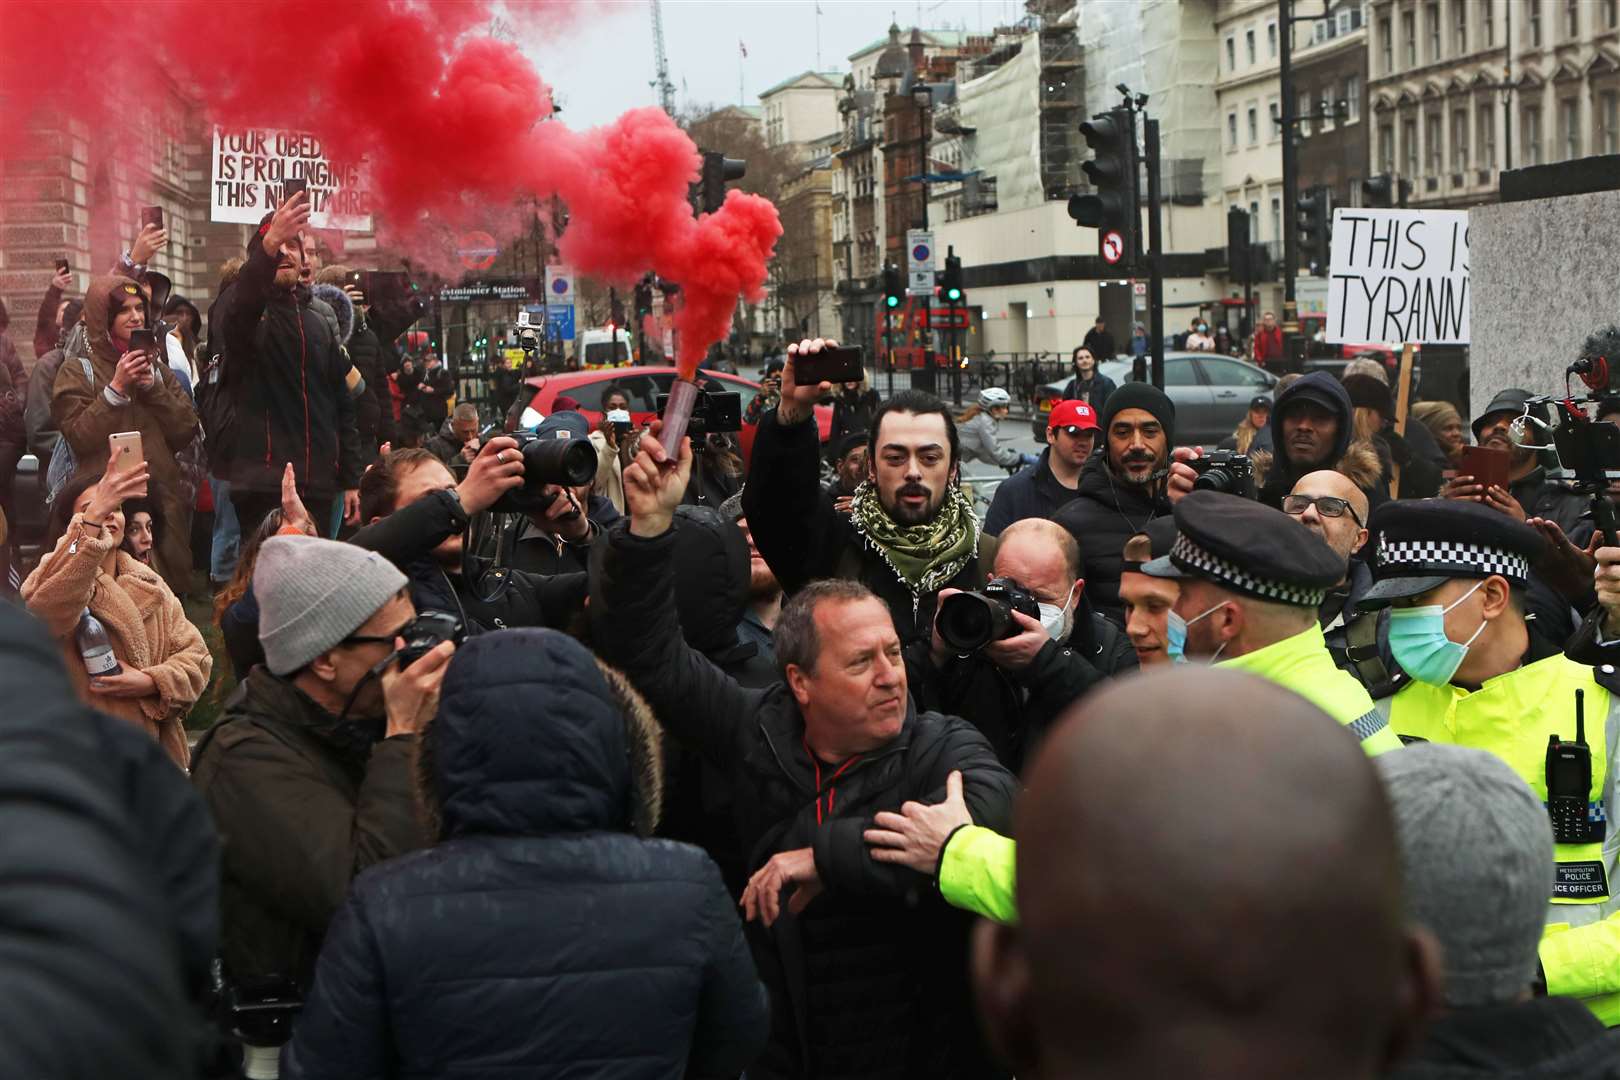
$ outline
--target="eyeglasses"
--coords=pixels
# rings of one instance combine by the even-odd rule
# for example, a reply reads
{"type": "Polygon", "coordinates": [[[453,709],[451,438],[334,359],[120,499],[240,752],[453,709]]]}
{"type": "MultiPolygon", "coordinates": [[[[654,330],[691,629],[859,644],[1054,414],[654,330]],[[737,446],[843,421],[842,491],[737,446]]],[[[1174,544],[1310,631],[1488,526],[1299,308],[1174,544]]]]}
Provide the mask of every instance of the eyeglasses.
{"type": "Polygon", "coordinates": [[[1065,434],[1071,437],[1079,437],[1082,435],[1095,435],[1095,429],[1091,428],[1083,428],[1077,425],[1066,425],[1052,429],[1056,432],[1065,434]]]}
{"type": "Polygon", "coordinates": [[[1283,499],[1282,510],[1292,516],[1300,516],[1314,504],[1322,517],[1337,518],[1348,513],[1358,525],[1364,527],[1364,523],[1347,500],[1329,496],[1289,495],[1283,499]]]}
{"type": "Polygon", "coordinates": [[[395,632],[385,635],[351,635],[343,639],[339,644],[345,645],[358,644],[385,644],[392,647],[397,638],[401,637],[414,620],[407,620],[395,632]]]}

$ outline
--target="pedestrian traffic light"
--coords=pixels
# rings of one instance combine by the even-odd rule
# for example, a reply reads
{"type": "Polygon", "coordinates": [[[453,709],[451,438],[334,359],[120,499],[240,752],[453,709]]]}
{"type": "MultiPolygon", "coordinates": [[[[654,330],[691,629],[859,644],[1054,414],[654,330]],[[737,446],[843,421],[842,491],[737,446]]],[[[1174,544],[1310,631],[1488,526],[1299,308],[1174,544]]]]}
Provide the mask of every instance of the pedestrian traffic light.
{"type": "Polygon", "coordinates": [[[689,189],[689,197],[695,213],[714,213],[720,209],[725,199],[727,181],[741,179],[746,173],[746,160],[728,158],[716,151],[701,151],[702,158],[699,181],[689,189]]]}
{"type": "Polygon", "coordinates": [[[952,306],[960,304],[963,299],[962,272],[961,259],[954,255],[954,248],[948,248],[944,269],[941,279],[941,296],[946,303],[952,306]]]}
{"type": "Polygon", "coordinates": [[[1250,216],[1247,210],[1233,205],[1228,212],[1228,244],[1227,263],[1229,280],[1251,280],[1250,251],[1250,216]]]}
{"type": "Polygon", "coordinates": [[[1323,186],[1314,186],[1299,194],[1297,206],[1298,240],[1303,264],[1316,276],[1328,276],[1332,204],[1331,189],[1323,186]]]}
{"type": "Polygon", "coordinates": [[[1134,117],[1129,109],[1117,107],[1080,124],[1080,131],[1095,156],[1081,165],[1095,191],[1090,194],[1070,196],[1068,213],[1080,226],[1099,229],[1099,243],[1105,255],[1111,254],[1105,239],[1110,232],[1118,233],[1121,242],[1118,257],[1110,259],[1111,265],[1133,266],[1137,258],[1138,204],[1138,164],[1134,117]]]}
{"type": "Polygon", "coordinates": [[[883,269],[884,307],[889,310],[900,308],[904,294],[899,270],[891,264],[886,264],[883,269]]]}

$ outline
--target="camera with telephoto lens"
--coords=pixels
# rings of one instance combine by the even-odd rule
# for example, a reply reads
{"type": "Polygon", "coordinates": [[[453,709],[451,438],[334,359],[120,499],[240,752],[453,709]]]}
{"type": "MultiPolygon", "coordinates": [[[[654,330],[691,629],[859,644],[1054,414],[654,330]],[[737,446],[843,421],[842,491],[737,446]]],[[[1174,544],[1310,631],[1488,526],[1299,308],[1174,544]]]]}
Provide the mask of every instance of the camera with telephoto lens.
{"type": "Polygon", "coordinates": [[[993,641],[1015,637],[1024,629],[1013,617],[1014,610],[1036,620],[1040,617],[1039,605],[1034,596],[1009,577],[991,579],[982,591],[969,591],[951,595],[940,604],[936,624],[941,640],[960,655],[976,651],[993,641]]]}
{"type": "Polygon", "coordinates": [[[399,635],[406,643],[397,653],[399,669],[407,668],[444,641],[452,641],[459,646],[464,638],[464,626],[454,614],[440,611],[424,610],[402,629],[399,635]]]}
{"type": "Polygon", "coordinates": [[[502,495],[492,508],[497,513],[539,513],[547,509],[557,497],[557,492],[545,493],[547,486],[578,487],[593,483],[599,462],[596,447],[587,439],[563,438],[543,438],[532,432],[518,432],[513,434],[523,458],[523,485],[502,495]]]}
{"type": "MultiPolygon", "coordinates": [[[[694,449],[698,449],[708,434],[739,432],[742,426],[742,414],[740,394],[734,391],[711,391],[703,390],[698,393],[688,424],[687,434],[692,437],[694,449]]],[[[658,394],[656,401],[657,412],[661,418],[667,410],[670,394],[658,394]]]]}
{"type": "Polygon", "coordinates": [[[211,965],[208,1010],[215,1025],[223,1032],[241,1042],[244,1058],[240,1075],[251,1078],[277,1076],[280,1048],[290,1041],[293,1022],[304,1005],[297,981],[292,976],[275,974],[227,978],[221,961],[216,958],[211,965]]]}
{"type": "Polygon", "coordinates": [[[1229,450],[1216,450],[1204,454],[1187,462],[1198,475],[1194,483],[1194,490],[1207,490],[1237,495],[1247,498],[1255,498],[1256,490],[1252,459],[1247,455],[1229,450]]]}

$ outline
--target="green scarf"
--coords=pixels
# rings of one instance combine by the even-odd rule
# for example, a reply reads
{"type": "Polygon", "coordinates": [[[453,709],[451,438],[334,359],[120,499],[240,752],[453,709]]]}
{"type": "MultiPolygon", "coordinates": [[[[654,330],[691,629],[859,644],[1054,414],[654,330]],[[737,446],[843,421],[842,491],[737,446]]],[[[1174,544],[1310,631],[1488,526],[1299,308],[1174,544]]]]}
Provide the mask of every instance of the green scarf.
{"type": "Polygon", "coordinates": [[[915,596],[934,592],[954,578],[977,553],[980,526],[969,499],[954,483],[948,488],[946,497],[933,521],[909,526],[897,525],[881,504],[871,481],[863,481],[853,496],[851,515],[854,526],[872,548],[877,551],[915,596]]]}

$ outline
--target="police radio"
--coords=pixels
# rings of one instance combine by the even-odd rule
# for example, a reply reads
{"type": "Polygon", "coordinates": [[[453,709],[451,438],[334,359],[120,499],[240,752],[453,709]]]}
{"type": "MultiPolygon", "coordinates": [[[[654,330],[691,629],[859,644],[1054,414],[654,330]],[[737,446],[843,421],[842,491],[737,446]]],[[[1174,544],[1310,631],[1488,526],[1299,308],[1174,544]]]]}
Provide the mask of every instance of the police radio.
{"type": "Polygon", "coordinates": [[[1603,839],[1600,826],[1590,820],[1589,799],[1592,772],[1591,751],[1585,739],[1584,724],[1584,689],[1575,689],[1576,735],[1574,741],[1562,741],[1557,734],[1549,735],[1545,764],[1547,804],[1556,843],[1576,844],[1598,842],[1603,839]]]}

